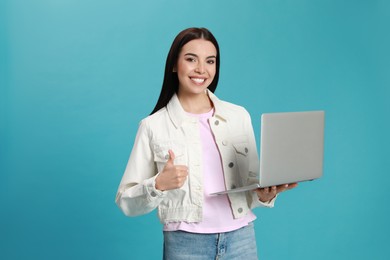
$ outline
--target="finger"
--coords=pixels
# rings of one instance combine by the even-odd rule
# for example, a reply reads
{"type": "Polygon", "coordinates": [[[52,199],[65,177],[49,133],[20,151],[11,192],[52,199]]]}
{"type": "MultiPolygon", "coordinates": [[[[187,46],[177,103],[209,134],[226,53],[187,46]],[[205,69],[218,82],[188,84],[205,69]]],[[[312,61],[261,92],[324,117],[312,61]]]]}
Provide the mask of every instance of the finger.
{"type": "Polygon", "coordinates": [[[175,156],[174,152],[170,149],[168,150],[169,158],[167,161],[167,163],[169,163],[173,165],[174,163],[175,156]]]}
{"type": "Polygon", "coordinates": [[[286,184],[278,186],[278,193],[286,191],[294,188],[298,186],[298,183],[293,183],[289,184],[286,184]]]}
{"type": "Polygon", "coordinates": [[[294,184],[288,184],[288,188],[287,186],[283,191],[291,190],[292,189],[298,186],[298,184],[296,183],[294,184]]]}
{"type": "Polygon", "coordinates": [[[186,179],[188,175],[187,171],[177,171],[176,174],[176,178],[181,179],[186,179]]]}
{"type": "Polygon", "coordinates": [[[288,188],[288,184],[285,184],[277,186],[277,193],[279,193],[284,191],[288,188]]]}
{"type": "Polygon", "coordinates": [[[186,170],[182,170],[181,172],[181,176],[186,177],[188,176],[188,171],[186,170]]]}
{"type": "Polygon", "coordinates": [[[175,169],[179,171],[186,171],[187,172],[188,171],[188,167],[184,165],[175,165],[175,169]]]}

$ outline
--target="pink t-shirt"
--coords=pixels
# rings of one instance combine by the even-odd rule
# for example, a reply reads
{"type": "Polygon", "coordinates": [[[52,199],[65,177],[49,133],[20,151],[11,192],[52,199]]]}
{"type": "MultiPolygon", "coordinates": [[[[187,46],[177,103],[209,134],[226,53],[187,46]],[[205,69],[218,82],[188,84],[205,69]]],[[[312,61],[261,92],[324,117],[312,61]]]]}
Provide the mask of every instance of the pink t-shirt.
{"type": "Polygon", "coordinates": [[[179,230],[196,233],[218,233],[232,231],[241,228],[256,219],[256,216],[250,211],[245,217],[234,219],[227,195],[211,196],[210,193],[225,190],[224,177],[220,154],[214,139],[208,120],[213,115],[214,110],[203,114],[194,114],[186,113],[190,116],[199,118],[200,134],[202,149],[203,181],[204,196],[203,207],[203,221],[198,223],[176,222],[171,222],[164,225],[164,231],[174,231],[179,230]]]}

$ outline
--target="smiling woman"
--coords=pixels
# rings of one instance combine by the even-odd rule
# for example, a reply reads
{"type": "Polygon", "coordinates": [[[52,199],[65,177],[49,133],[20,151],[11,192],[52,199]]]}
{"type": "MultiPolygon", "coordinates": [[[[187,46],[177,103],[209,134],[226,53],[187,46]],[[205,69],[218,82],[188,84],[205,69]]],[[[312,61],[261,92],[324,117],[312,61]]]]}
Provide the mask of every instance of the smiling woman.
{"type": "Polygon", "coordinates": [[[207,97],[206,89],[210,85],[214,78],[216,73],[216,48],[211,42],[203,39],[197,39],[189,42],[183,46],[178,59],[177,64],[174,69],[177,74],[179,82],[178,97],[183,107],[187,112],[196,113],[196,114],[208,112],[212,107],[212,105],[207,97]]]}
{"type": "Polygon", "coordinates": [[[251,209],[257,207],[272,207],[277,193],[296,187],[286,185],[226,195],[214,196],[209,194],[231,187],[250,184],[258,178],[258,160],[256,143],[249,114],[244,108],[218,99],[213,93],[217,86],[219,75],[219,47],[213,35],[206,28],[190,28],[183,31],[175,38],[167,58],[163,85],[159,99],[151,115],[141,121],[134,145],[128,163],[117,192],[116,203],[127,216],[134,216],[148,213],[156,208],[164,230],[164,259],[214,259],[221,257],[228,259],[257,259],[257,250],[253,222],[256,218],[251,209]],[[243,155],[235,148],[238,144],[245,147],[243,155]]]}
{"type": "MultiPolygon", "coordinates": [[[[167,57],[163,83],[160,95],[156,105],[151,114],[155,113],[160,109],[167,105],[173,94],[178,92],[179,88],[179,78],[177,72],[177,68],[179,61],[179,56],[181,55],[185,57],[188,62],[200,62],[196,60],[200,58],[194,53],[187,53],[183,48],[188,42],[192,48],[197,46],[189,42],[194,41],[202,40],[206,42],[208,47],[214,50],[210,54],[215,57],[210,57],[209,63],[215,63],[215,72],[212,80],[208,82],[208,89],[212,92],[214,92],[217,86],[219,78],[220,57],[219,46],[217,41],[211,32],[204,28],[190,28],[185,30],[184,30],[177,35],[172,45],[167,57]],[[212,44],[212,47],[209,45],[212,44]]],[[[204,54],[204,50],[200,50],[202,54],[204,54]]],[[[197,71],[199,74],[199,68],[195,68],[197,71]]]]}

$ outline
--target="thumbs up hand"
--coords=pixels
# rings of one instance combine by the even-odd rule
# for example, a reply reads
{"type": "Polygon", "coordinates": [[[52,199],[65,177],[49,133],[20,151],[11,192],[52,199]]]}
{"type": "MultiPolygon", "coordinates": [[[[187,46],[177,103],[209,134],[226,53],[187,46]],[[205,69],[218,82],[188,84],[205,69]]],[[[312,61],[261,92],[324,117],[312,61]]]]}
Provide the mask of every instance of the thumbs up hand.
{"type": "Polygon", "coordinates": [[[170,157],[166,163],[163,170],[162,171],[158,176],[155,181],[156,182],[155,186],[157,190],[161,190],[162,191],[176,189],[182,187],[188,175],[188,167],[184,165],[174,165],[175,153],[171,150],[168,151],[170,157]]]}

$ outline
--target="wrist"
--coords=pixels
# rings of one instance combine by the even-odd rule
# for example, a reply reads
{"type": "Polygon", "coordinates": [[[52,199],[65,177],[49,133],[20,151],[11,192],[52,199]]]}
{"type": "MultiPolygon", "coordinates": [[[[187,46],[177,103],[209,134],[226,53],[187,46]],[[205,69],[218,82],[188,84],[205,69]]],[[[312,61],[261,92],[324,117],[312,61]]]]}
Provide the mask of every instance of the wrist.
{"type": "Polygon", "coordinates": [[[164,191],[163,187],[161,187],[159,175],[158,173],[154,181],[154,188],[159,191],[164,191]]]}
{"type": "Polygon", "coordinates": [[[273,197],[268,199],[267,197],[267,199],[263,199],[259,197],[259,201],[263,203],[268,203],[274,199],[275,197],[276,196],[273,197]]]}

